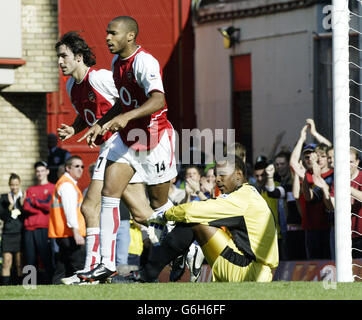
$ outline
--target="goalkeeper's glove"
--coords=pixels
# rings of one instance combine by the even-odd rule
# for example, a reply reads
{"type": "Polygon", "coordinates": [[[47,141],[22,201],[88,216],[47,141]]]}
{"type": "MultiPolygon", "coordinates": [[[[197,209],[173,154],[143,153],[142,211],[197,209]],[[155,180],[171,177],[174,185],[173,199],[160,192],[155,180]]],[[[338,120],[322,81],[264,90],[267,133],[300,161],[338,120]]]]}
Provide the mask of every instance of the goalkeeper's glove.
{"type": "Polygon", "coordinates": [[[163,225],[167,223],[167,220],[164,215],[165,211],[155,211],[147,220],[148,224],[152,223],[161,224],[163,225]]]}

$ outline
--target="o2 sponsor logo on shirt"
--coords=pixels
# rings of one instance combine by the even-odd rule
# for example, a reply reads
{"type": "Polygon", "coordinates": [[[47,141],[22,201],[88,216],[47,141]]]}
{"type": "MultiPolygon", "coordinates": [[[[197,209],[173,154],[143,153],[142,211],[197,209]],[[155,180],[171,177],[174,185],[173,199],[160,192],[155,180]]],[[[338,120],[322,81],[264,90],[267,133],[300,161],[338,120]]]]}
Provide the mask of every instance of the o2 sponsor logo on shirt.
{"type": "Polygon", "coordinates": [[[130,92],[126,88],[122,86],[120,89],[120,93],[119,95],[122,102],[125,106],[133,106],[133,108],[138,108],[140,107],[137,100],[136,99],[132,99],[130,92]]]}
{"type": "Polygon", "coordinates": [[[89,109],[84,109],[84,118],[86,122],[89,126],[93,126],[93,125],[97,120],[95,114],[89,109]]]}

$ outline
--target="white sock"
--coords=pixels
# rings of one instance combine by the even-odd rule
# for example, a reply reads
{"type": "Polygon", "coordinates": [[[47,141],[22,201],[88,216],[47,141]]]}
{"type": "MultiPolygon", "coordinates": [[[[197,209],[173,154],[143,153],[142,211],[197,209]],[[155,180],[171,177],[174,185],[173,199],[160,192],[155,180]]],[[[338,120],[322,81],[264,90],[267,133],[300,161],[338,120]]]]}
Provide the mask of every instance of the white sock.
{"type": "Polygon", "coordinates": [[[86,231],[86,257],[84,269],[84,272],[88,272],[88,271],[93,269],[96,265],[100,263],[100,254],[99,243],[100,245],[99,238],[100,228],[95,227],[97,228],[87,228],[86,231]]]}
{"type": "Polygon", "coordinates": [[[102,196],[101,202],[100,225],[100,247],[101,261],[105,266],[108,270],[114,271],[116,270],[115,261],[115,250],[117,231],[119,226],[120,220],[119,207],[120,203],[120,199],[116,198],[106,197],[102,196]]]}
{"type": "Polygon", "coordinates": [[[166,211],[175,205],[173,203],[169,198],[168,200],[165,204],[158,208],[154,209],[155,212],[162,211],[166,211]]]}
{"type": "MultiPolygon", "coordinates": [[[[152,223],[148,229],[148,235],[151,241],[154,245],[160,245],[160,244],[169,232],[173,229],[174,225],[173,223],[167,223],[165,226],[161,225],[153,224],[152,223]]],[[[154,209],[155,212],[162,212],[166,211],[175,205],[173,203],[172,201],[168,199],[168,200],[165,204],[158,208],[154,209]]]]}

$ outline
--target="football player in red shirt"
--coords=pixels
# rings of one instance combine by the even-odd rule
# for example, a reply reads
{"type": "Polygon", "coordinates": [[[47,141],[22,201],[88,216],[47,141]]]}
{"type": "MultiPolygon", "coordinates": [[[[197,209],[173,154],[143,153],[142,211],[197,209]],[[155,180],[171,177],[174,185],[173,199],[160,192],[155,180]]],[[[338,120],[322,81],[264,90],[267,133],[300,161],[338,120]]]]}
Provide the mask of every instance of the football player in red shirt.
{"type": "Polygon", "coordinates": [[[128,198],[127,205],[137,222],[145,224],[148,217],[156,210],[165,210],[173,206],[172,202],[168,200],[168,193],[170,181],[177,173],[174,153],[175,143],[175,136],[173,128],[167,118],[167,105],[162,80],[162,72],[158,61],[149,53],[136,43],[138,31],[138,24],[132,17],[122,16],[114,19],[108,24],[106,40],[110,52],[115,55],[112,64],[113,78],[119,94],[119,101],[122,107],[122,114],[119,108],[114,107],[87,131],[79,141],[86,139],[91,147],[101,133],[108,130],[118,133],[111,149],[108,153],[102,192],[101,213],[101,253],[102,263],[92,271],[79,275],[88,281],[103,280],[115,272],[114,253],[115,226],[119,218],[117,209],[121,198],[125,196],[124,192],[129,182],[136,173],[147,186],[147,190],[150,206],[137,213],[136,204],[145,196],[142,189],[132,190],[132,196],[128,198]]]}

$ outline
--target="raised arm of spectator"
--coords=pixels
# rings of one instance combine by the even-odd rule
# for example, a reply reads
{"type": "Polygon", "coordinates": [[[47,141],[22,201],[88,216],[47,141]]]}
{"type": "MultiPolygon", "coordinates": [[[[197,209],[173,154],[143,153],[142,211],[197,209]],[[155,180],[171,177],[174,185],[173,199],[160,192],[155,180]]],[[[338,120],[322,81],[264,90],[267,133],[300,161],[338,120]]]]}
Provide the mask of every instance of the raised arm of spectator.
{"type": "Polygon", "coordinates": [[[265,188],[267,191],[268,196],[274,198],[284,198],[286,194],[285,189],[281,186],[279,186],[275,187],[274,177],[275,169],[274,165],[272,164],[271,164],[266,167],[265,171],[267,178],[265,186],[265,188]]]}
{"type": "Polygon", "coordinates": [[[313,137],[319,142],[317,143],[323,143],[327,145],[328,146],[332,146],[332,143],[326,138],[317,132],[315,125],[315,123],[313,119],[306,119],[307,126],[308,124],[310,128],[310,132],[313,137]]]}
{"type": "Polygon", "coordinates": [[[304,125],[300,133],[300,136],[291,154],[290,161],[290,165],[292,169],[299,177],[303,178],[305,174],[305,169],[300,167],[300,163],[299,162],[302,151],[303,145],[306,140],[307,130],[309,126],[307,125],[308,124],[304,125]]]}
{"type": "Polygon", "coordinates": [[[329,211],[333,211],[334,209],[334,199],[335,198],[331,197],[329,187],[325,180],[321,177],[321,174],[319,165],[317,163],[316,166],[313,162],[313,177],[314,185],[318,187],[322,190],[323,196],[323,201],[325,205],[329,211]]]}
{"type": "Polygon", "coordinates": [[[301,189],[300,188],[300,178],[297,174],[293,173],[292,190],[292,192],[294,199],[299,200],[300,196],[301,189]]]}

